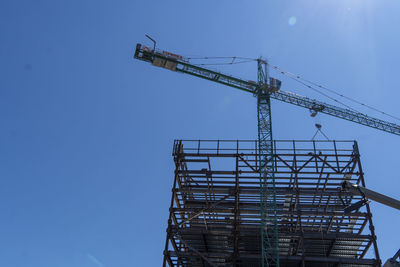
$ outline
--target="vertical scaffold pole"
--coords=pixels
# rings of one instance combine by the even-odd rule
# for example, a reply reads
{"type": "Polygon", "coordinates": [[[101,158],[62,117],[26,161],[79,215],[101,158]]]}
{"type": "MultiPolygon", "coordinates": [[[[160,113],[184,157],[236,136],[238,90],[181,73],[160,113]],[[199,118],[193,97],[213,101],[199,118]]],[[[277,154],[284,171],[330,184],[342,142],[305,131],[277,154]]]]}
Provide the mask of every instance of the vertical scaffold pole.
{"type": "Polygon", "coordinates": [[[274,170],[272,129],[271,114],[270,95],[268,79],[267,62],[258,58],[258,79],[257,100],[258,122],[258,153],[260,180],[260,204],[261,226],[261,232],[262,266],[268,266],[279,267],[278,234],[276,202],[275,175],[274,170]]]}

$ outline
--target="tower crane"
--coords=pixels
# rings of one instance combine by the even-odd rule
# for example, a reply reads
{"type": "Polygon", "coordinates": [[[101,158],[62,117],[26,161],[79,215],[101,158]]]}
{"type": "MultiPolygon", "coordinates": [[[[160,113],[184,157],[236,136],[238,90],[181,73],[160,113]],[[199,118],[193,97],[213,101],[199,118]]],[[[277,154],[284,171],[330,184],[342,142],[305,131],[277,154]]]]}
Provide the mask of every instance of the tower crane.
{"type": "Polygon", "coordinates": [[[258,78],[257,82],[245,80],[192,64],[182,56],[166,51],[162,51],[156,50],[155,41],[150,38],[154,44],[153,48],[140,44],[136,44],[136,49],[134,54],[134,58],[150,63],[154,66],[168,69],[173,71],[187,74],[208,80],[241,90],[250,93],[257,98],[258,138],[258,154],[260,182],[261,244],[262,266],[279,266],[278,235],[278,231],[276,205],[276,191],[274,171],[272,126],[271,115],[271,98],[308,109],[314,114],[319,112],[350,121],[396,135],[400,135],[400,126],[389,122],[360,113],[350,109],[339,107],[312,99],[293,93],[280,90],[281,84],[279,80],[269,77],[267,69],[268,63],[261,58],[257,59],[258,74],[258,78]]]}

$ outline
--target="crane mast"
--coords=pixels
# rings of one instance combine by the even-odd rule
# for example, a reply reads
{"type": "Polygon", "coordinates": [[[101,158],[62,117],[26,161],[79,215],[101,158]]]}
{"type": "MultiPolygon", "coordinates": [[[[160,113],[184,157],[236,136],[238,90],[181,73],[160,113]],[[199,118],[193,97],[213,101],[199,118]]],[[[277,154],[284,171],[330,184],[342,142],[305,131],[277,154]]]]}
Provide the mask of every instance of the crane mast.
{"type": "Polygon", "coordinates": [[[258,59],[258,88],[256,92],[257,100],[258,134],[258,148],[260,183],[260,205],[261,223],[262,261],[262,266],[279,266],[278,236],[276,206],[276,195],[273,154],[274,152],[272,130],[271,110],[270,97],[270,87],[268,83],[268,78],[267,63],[261,59],[258,59]]]}
{"type": "Polygon", "coordinates": [[[319,112],[350,121],[396,135],[400,135],[400,126],[393,123],[368,116],[350,109],[342,108],[292,93],[280,90],[280,81],[272,78],[268,77],[267,62],[261,58],[257,60],[258,72],[258,81],[256,82],[245,80],[191,64],[181,56],[165,51],[159,51],[137,43],[134,58],[148,62],[155,66],[164,68],[174,71],[184,73],[232,87],[247,92],[252,93],[257,99],[258,133],[258,155],[260,182],[260,204],[261,228],[262,266],[279,266],[278,231],[276,199],[275,168],[273,159],[274,155],[271,114],[271,99],[274,99],[309,109],[314,112],[319,112]]]}

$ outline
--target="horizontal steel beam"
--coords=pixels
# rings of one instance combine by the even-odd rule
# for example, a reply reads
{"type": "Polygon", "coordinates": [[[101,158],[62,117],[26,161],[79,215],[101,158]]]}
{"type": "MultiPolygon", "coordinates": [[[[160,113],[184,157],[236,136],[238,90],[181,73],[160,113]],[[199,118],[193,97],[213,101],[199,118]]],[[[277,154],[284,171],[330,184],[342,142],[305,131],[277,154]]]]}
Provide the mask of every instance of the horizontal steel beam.
{"type": "MultiPolygon", "coordinates": [[[[291,261],[295,261],[299,263],[303,261],[308,262],[330,263],[339,264],[351,264],[371,266],[377,266],[379,265],[377,260],[371,259],[346,258],[332,257],[319,257],[303,256],[305,257],[299,256],[289,256],[281,255],[280,258],[282,260],[291,261]]],[[[208,252],[210,253],[202,253],[209,258],[226,258],[230,256],[230,253],[215,253],[208,252]]],[[[193,253],[180,251],[178,252],[173,251],[169,251],[168,254],[172,257],[190,257],[193,253]]],[[[259,254],[241,253],[241,260],[248,259],[257,259],[260,257],[259,254]]]]}

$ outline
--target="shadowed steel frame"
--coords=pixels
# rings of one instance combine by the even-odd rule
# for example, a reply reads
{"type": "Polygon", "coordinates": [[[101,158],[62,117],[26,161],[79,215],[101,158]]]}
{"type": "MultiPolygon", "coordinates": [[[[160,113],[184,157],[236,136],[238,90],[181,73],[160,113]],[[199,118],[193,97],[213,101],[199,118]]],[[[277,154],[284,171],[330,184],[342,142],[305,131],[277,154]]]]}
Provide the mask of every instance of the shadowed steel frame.
{"type": "MultiPolygon", "coordinates": [[[[175,140],[173,151],[175,170],[163,262],[163,266],[261,266],[260,221],[259,143],[254,140],[175,140]]],[[[359,201],[362,197],[341,190],[341,182],[347,181],[365,186],[359,151],[356,141],[275,141],[273,157],[274,165],[279,260],[281,266],[380,266],[381,262],[377,246],[371,211],[368,204],[349,214],[344,214],[344,207],[359,201]],[[371,247],[373,253],[367,253],[371,257],[366,259],[366,254],[371,247]]]]}

